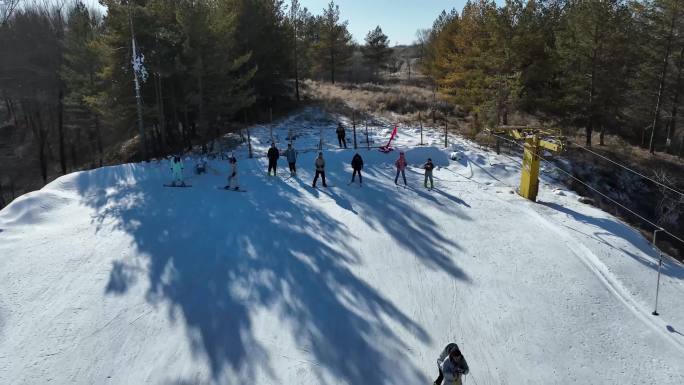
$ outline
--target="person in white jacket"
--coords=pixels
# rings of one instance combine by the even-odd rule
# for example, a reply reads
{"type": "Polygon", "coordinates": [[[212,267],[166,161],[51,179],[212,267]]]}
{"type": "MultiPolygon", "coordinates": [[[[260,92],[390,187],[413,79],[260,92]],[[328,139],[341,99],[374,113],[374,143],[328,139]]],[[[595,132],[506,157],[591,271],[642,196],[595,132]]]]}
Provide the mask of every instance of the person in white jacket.
{"type": "Polygon", "coordinates": [[[230,173],[228,179],[228,184],[223,188],[228,189],[239,190],[238,168],[237,164],[237,160],[232,154],[229,158],[229,163],[230,167],[229,171],[230,173]]]}
{"type": "Polygon", "coordinates": [[[172,174],[173,176],[173,180],[172,185],[175,186],[177,185],[184,186],[185,184],[183,180],[183,171],[184,167],[180,156],[174,156],[172,160],[171,167],[172,174]]]}
{"type": "Polygon", "coordinates": [[[461,385],[462,383],[461,376],[469,373],[469,368],[467,363],[456,343],[450,343],[444,348],[437,361],[439,371],[439,375],[433,384],[436,385],[461,385]]]}

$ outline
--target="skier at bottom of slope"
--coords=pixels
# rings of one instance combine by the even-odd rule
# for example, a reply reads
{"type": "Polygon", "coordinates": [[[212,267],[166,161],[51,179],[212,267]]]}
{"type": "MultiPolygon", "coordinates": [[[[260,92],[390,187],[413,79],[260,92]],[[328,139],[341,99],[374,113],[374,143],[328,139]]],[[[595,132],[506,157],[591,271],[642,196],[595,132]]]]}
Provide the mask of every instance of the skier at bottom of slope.
{"type": "Polygon", "coordinates": [[[319,151],[319,154],[315,161],[315,176],[312,185],[312,187],[316,188],[316,183],[320,175],[322,177],[323,187],[327,187],[326,181],[325,170],[325,161],[323,157],[323,153],[319,151]]]}
{"type": "Polygon", "coordinates": [[[467,363],[456,343],[450,343],[442,351],[437,361],[439,373],[438,378],[434,381],[433,385],[440,385],[444,382],[444,385],[461,385],[462,383],[461,377],[468,374],[469,368],[467,363]]]}
{"type": "Polygon", "coordinates": [[[434,189],[433,174],[434,165],[430,157],[427,161],[422,167],[425,171],[424,187],[427,188],[428,178],[430,182],[430,189],[434,189]]]}
{"type": "Polygon", "coordinates": [[[350,184],[354,182],[355,181],[355,177],[358,173],[359,179],[359,184],[362,185],[362,176],[361,172],[364,164],[361,156],[357,151],[351,162],[351,164],[353,171],[352,178],[350,184]]]}
{"type": "Polygon", "coordinates": [[[185,184],[183,180],[183,171],[184,167],[180,156],[174,156],[172,160],[171,168],[173,179],[172,186],[184,186],[185,184]]]}
{"type": "Polygon", "coordinates": [[[239,184],[238,173],[237,160],[232,154],[229,158],[230,172],[228,179],[228,185],[225,186],[224,189],[228,189],[239,190],[239,184]]]}
{"type": "Polygon", "coordinates": [[[395,165],[397,170],[394,182],[396,186],[400,173],[402,177],[404,182],[405,187],[407,183],[405,175],[405,170],[407,166],[407,162],[405,156],[404,151],[400,151],[399,156],[399,158],[395,161],[395,165]]]}

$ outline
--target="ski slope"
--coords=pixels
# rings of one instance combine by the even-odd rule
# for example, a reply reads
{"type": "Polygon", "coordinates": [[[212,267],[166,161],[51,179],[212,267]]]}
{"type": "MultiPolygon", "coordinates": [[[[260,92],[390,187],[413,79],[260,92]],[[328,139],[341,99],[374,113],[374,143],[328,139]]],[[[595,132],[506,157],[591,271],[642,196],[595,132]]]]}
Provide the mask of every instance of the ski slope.
{"type": "MultiPolygon", "coordinates": [[[[244,194],[217,190],[226,183],[227,161],[212,160],[208,175],[191,176],[192,160],[185,158],[186,174],[193,188],[163,188],[170,178],[168,161],[123,165],[70,174],[14,201],[0,212],[0,384],[431,384],[436,376],[436,357],[447,342],[458,342],[471,368],[465,384],[684,384],[684,267],[668,258],[664,260],[658,317],[652,316],[658,253],[634,230],[607,213],[583,204],[546,175],[536,204],[513,194],[520,172],[516,157],[498,156],[454,136],[447,150],[440,132],[425,132],[426,146],[416,147],[421,137],[415,128],[400,127],[396,146],[407,150],[409,188],[393,185],[395,153],[359,150],[365,161],[363,187],[349,184],[353,151],[336,149],[333,119],[318,110],[308,109],[272,126],[254,127],[251,132],[255,153],[263,156],[272,133],[283,150],[288,134],[296,134],[296,148],[314,149],[323,131],[329,189],[311,189],[315,150],[300,153],[298,178],[286,179],[286,162],[281,158],[279,178],[267,177],[265,158],[248,159],[245,145],[236,149],[244,194]],[[436,163],[434,191],[422,189],[422,164],[428,156],[436,163]],[[449,160],[449,152],[458,151],[459,160],[449,160]]],[[[385,138],[392,128],[386,122],[372,122],[368,137],[385,138]]]]}

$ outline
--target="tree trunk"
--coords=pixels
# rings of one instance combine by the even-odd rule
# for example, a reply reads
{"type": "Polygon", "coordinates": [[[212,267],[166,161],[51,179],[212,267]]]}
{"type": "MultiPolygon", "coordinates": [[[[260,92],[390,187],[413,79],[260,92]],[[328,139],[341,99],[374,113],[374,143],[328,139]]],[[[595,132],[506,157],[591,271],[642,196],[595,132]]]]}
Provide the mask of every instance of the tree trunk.
{"type": "Polygon", "coordinates": [[[39,109],[36,105],[35,112],[31,102],[26,102],[27,118],[27,122],[35,136],[37,146],[39,165],[43,182],[43,184],[47,184],[47,159],[45,151],[46,147],[47,136],[42,123],[39,109]]]}
{"type": "Polygon", "coordinates": [[[299,83],[298,60],[298,55],[297,46],[298,34],[297,21],[295,19],[293,48],[294,52],[294,61],[295,79],[295,83],[296,99],[299,104],[300,101],[299,83]]]}
{"type": "Polygon", "coordinates": [[[331,80],[332,84],[335,84],[335,58],[334,53],[331,48],[330,56],[331,66],[331,80]]]}
{"type": "MultiPolygon", "coordinates": [[[[586,146],[591,148],[592,141],[592,137],[594,125],[595,113],[594,103],[595,93],[595,79],[597,63],[597,57],[598,55],[596,45],[592,54],[592,65],[590,85],[589,99],[588,108],[588,121],[586,127],[586,146]]],[[[598,32],[595,32],[595,45],[598,38],[598,32]]]]}
{"type": "Polygon", "coordinates": [[[671,50],[672,41],[676,18],[676,13],[674,13],[672,17],[667,43],[666,50],[663,60],[663,65],[659,81],[659,85],[657,99],[654,116],[650,141],[649,144],[649,150],[652,155],[655,151],[655,147],[654,142],[655,136],[659,123],[663,97],[668,66],[669,58],[671,50]]]}
{"type": "Polygon", "coordinates": [[[94,123],[96,134],[96,138],[98,151],[99,163],[99,167],[103,167],[103,147],[101,130],[100,125],[99,118],[97,114],[94,114],[94,123]]]}
{"type": "Polygon", "coordinates": [[[673,98],[671,117],[668,126],[666,138],[666,145],[669,149],[672,140],[675,136],[676,126],[678,113],[679,97],[683,87],[682,81],[682,77],[684,66],[684,44],[680,51],[680,55],[678,63],[678,71],[677,80],[675,84],[675,88],[673,98]]]}
{"type": "Polygon", "coordinates": [[[162,153],[165,152],[166,147],[167,143],[166,126],[164,110],[163,93],[163,84],[161,76],[158,73],[155,77],[155,90],[157,102],[159,130],[159,136],[160,140],[159,144],[159,148],[162,153]]]}
{"type": "Polygon", "coordinates": [[[63,121],[63,90],[59,89],[57,110],[58,120],[58,125],[59,147],[59,151],[61,171],[62,175],[66,175],[67,171],[66,157],[65,144],[65,137],[63,121]]]}

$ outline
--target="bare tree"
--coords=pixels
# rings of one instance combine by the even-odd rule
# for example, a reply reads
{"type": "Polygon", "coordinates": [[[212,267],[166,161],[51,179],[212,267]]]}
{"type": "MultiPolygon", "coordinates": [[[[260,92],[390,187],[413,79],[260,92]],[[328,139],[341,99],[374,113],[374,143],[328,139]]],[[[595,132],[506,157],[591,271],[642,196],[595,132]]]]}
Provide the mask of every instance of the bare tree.
{"type": "Polygon", "coordinates": [[[18,6],[21,0],[0,0],[0,26],[4,25],[11,17],[14,11],[18,6]]]}

